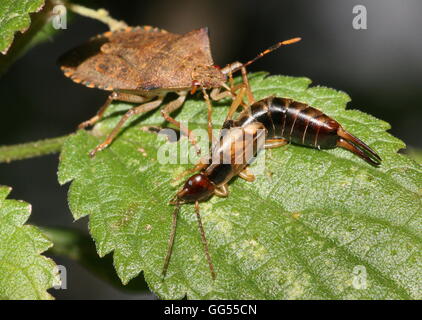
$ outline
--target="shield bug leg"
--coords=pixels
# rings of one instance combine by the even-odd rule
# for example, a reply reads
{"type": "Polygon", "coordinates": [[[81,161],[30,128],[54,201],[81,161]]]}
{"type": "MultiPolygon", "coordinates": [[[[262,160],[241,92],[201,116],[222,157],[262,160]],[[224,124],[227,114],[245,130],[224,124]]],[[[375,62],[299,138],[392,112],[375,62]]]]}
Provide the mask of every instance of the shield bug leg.
{"type": "Polygon", "coordinates": [[[231,84],[231,91],[234,95],[234,92],[238,90],[239,87],[244,86],[247,88],[247,93],[249,104],[254,104],[255,100],[252,93],[247,75],[246,65],[243,64],[239,62],[233,62],[222,69],[223,74],[228,74],[230,80],[231,77],[232,79],[232,74],[237,71],[240,70],[242,75],[242,84],[241,84],[236,87],[231,84]]]}
{"type": "Polygon", "coordinates": [[[97,122],[103,117],[104,113],[114,99],[110,95],[107,99],[106,101],[103,105],[99,110],[96,115],[91,118],[90,119],[83,122],[78,125],[78,129],[83,129],[89,126],[92,126],[97,122]]]}
{"type": "MultiPolygon", "coordinates": [[[[228,75],[230,83],[230,87],[223,83],[222,83],[220,88],[214,88],[211,92],[210,96],[212,100],[217,101],[222,99],[228,97],[236,98],[236,91],[237,91],[244,87],[248,90],[246,90],[248,96],[249,104],[255,102],[253,95],[250,89],[249,80],[248,80],[246,68],[244,67],[242,63],[237,61],[230,64],[221,69],[221,72],[226,75],[228,75]],[[233,72],[237,71],[241,69],[242,77],[242,83],[236,85],[231,81],[233,80],[232,76],[233,72]],[[225,91],[221,92],[221,88],[225,88],[225,91]]],[[[241,100],[240,103],[246,110],[248,109],[247,105],[243,103],[243,100],[241,100]]]]}
{"type": "Polygon", "coordinates": [[[210,94],[210,98],[214,101],[218,101],[224,99],[224,98],[233,97],[234,95],[231,91],[231,90],[226,84],[222,83],[221,86],[222,87],[212,89],[210,94]],[[221,88],[223,88],[226,90],[221,92],[221,88]]]}
{"type": "MultiPolygon", "coordinates": [[[[235,62],[230,64],[229,64],[220,70],[222,74],[223,74],[229,78],[229,82],[230,86],[227,86],[223,81],[220,85],[220,87],[217,87],[211,90],[210,96],[212,100],[216,101],[229,97],[235,97],[235,92],[243,85],[241,84],[235,86],[234,84],[233,75],[232,69],[236,71],[241,69],[242,65],[243,64],[239,62],[235,62]],[[225,89],[225,92],[220,90],[225,89]]],[[[243,81],[245,81],[244,79],[243,77],[243,81]]]]}
{"type": "Polygon", "coordinates": [[[101,120],[105,112],[112,102],[116,100],[121,101],[135,103],[142,103],[146,102],[152,98],[148,98],[136,95],[128,94],[127,93],[113,92],[113,93],[109,95],[107,99],[103,105],[99,110],[95,116],[88,120],[81,123],[78,127],[78,129],[82,129],[93,125],[100,120],[101,120]]]}
{"type": "Polygon", "coordinates": [[[243,86],[246,87],[249,104],[254,104],[255,100],[252,93],[247,75],[247,71],[245,66],[241,63],[239,62],[235,62],[231,64],[230,64],[226,67],[228,71],[231,92],[234,94],[239,88],[243,86]],[[233,72],[234,70],[238,70],[240,67],[242,78],[242,84],[240,84],[236,86],[234,85],[233,76],[233,72]]]}
{"type": "Polygon", "coordinates": [[[241,69],[241,71],[243,82],[246,88],[246,92],[248,99],[249,105],[251,105],[256,102],[255,101],[253,94],[250,87],[249,80],[248,80],[246,68],[243,66],[241,69]]]}
{"type": "Polygon", "coordinates": [[[212,120],[212,111],[213,109],[211,101],[208,94],[204,88],[202,87],[201,87],[204,99],[205,99],[207,105],[207,109],[208,131],[208,138],[209,144],[212,144],[213,140],[213,135],[212,131],[213,127],[212,120]]]}
{"type": "Polygon", "coordinates": [[[99,145],[88,154],[93,158],[97,152],[102,150],[112,143],[112,142],[120,130],[120,129],[129,118],[133,116],[138,114],[147,112],[152,110],[158,107],[163,101],[163,97],[161,96],[155,100],[141,105],[133,108],[126,112],[124,116],[120,120],[109,135],[104,142],[99,145]]]}
{"type": "Polygon", "coordinates": [[[228,112],[226,117],[225,122],[228,121],[232,120],[232,118],[234,114],[240,105],[241,105],[246,88],[244,87],[243,86],[240,90],[239,94],[236,96],[231,105],[228,112]]]}
{"type": "Polygon", "coordinates": [[[197,143],[197,141],[193,133],[186,127],[174,118],[170,116],[170,114],[180,108],[183,104],[186,98],[187,92],[182,91],[177,93],[180,95],[177,99],[170,102],[160,111],[162,115],[165,120],[179,128],[183,134],[187,136],[190,142],[195,148],[198,155],[202,153],[197,143]]]}
{"type": "Polygon", "coordinates": [[[234,83],[233,72],[232,74],[231,69],[228,74],[230,86],[231,92],[234,92],[234,83]]]}

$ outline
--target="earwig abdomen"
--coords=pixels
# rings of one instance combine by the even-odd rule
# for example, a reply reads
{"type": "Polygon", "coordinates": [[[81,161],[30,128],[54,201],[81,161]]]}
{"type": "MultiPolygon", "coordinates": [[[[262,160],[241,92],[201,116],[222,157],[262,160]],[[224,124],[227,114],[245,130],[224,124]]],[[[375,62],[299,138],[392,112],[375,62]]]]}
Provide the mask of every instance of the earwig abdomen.
{"type": "Polygon", "coordinates": [[[361,141],[343,129],[339,123],[327,115],[315,108],[303,103],[284,98],[280,98],[271,96],[256,102],[251,105],[249,111],[244,111],[240,114],[238,119],[225,124],[225,127],[244,127],[257,122],[261,123],[266,129],[266,139],[284,139],[293,143],[320,149],[329,149],[338,147],[342,147],[351,151],[373,165],[380,165],[381,159],[374,151],[361,141]]]}
{"type": "Polygon", "coordinates": [[[340,126],[337,122],[320,111],[304,103],[294,101],[290,99],[274,97],[270,97],[254,103],[251,107],[251,114],[242,113],[238,120],[234,122],[232,126],[242,126],[255,121],[262,123],[267,130],[267,139],[286,139],[294,143],[311,147],[324,149],[335,148],[337,143],[338,138],[337,131],[340,126]]]}

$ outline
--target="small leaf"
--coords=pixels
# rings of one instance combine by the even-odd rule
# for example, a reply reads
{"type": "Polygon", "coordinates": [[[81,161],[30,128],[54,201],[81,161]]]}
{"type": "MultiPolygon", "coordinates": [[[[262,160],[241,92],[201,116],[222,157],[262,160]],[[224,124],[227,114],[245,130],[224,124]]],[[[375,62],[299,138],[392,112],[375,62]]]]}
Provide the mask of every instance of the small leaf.
{"type": "Polygon", "coordinates": [[[9,299],[17,300],[28,299],[52,299],[52,297],[46,290],[60,283],[57,266],[51,259],[47,258],[41,254],[53,245],[40,230],[33,226],[24,224],[29,218],[31,211],[31,205],[22,201],[12,200],[6,200],[7,195],[11,192],[11,188],[0,185],[0,300],[9,299]]]}
{"type": "MultiPolygon", "coordinates": [[[[90,159],[86,154],[99,143],[131,105],[119,103],[113,105],[106,119],[94,128],[93,135],[81,130],[66,141],[62,152],[59,173],[60,184],[72,181],[69,193],[69,204],[75,219],[89,215],[90,231],[101,257],[114,250],[114,266],[124,284],[143,271],[150,288],[162,298],[180,298],[205,299],[422,299],[422,245],[421,241],[422,215],[422,167],[398,152],[405,144],[388,133],[389,124],[357,110],[344,110],[350,99],[345,93],[322,87],[309,87],[310,79],[275,76],[267,77],[261,73],[250,76],[252,88],[257,100],[273,94],[310,104],[336,119],[349,131],[367,143],[379,153],[383,160],[379,168],[372,167],[358,157],[344,149],[320,150],[291,145],[265,152],[265,171],[252,184],[236,178],[231,182],[229,198],[214,197],[200,205],[201,213],[217,275],[216,282],[211,280],[192,205],[184,205],[180,212],[174,249],[166,279],[162,281],[161,272],[170,231],[172,206],[168,204],[182,182],[174,183],[173,179],[182,171],[193,165],[159,164],[156,150],[167,143],[162,136],[139,129],[143,126],[164,124],[159,111],[141,116],[126,127],[111,146],[90,159]]],[[[188,121],[190,126],[206,128],[206,104],[198,97],[187,101],[176,119],[188,121]]],[[[217,127],[223,122],[230,101],[226,100],[214,106],[213,119],[217,127]]],[[[187,144],[184,138],[174,145],[180,148],[187,144]]]]}
{"type": "Polygon", "coordinates": [[[0,3],[0,53],[6,54],[13,40],[15,32],[19,31],[23,33],[29,28],[31,21],[29,14],[40,10],[44,4],[44,0],[2,0],[0,3]]]}

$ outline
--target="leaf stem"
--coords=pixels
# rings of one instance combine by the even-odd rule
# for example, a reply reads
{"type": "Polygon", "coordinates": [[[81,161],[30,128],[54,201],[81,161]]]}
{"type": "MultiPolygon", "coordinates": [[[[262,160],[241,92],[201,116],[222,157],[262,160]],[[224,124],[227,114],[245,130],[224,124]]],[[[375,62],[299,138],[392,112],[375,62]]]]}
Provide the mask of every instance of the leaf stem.
{"type": "Polygon", "coordinates": [[[96,10],[72,3],[65,3],[66,6],[72,11],[77,14],[100,21],[107,25],[111,31],[122,29],[128,26],[124,21],[119,21],[115,19],[110,16],[108,11],[102,8],[96,10]]]}
{"type": "Polygon", "coordinates": [[[69,135],[54,138],[46,139],[33,142],[26,143],[0,147],[0,163],[8,163],[12,161],[26,159],[40,156],[59,152],[65,140],[69,135]]]}

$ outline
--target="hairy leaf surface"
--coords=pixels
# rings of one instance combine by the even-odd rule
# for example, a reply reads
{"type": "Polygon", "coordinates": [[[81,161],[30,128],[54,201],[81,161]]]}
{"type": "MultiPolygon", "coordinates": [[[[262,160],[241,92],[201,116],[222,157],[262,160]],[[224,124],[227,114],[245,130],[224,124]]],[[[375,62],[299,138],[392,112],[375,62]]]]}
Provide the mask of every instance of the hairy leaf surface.
{"type": "MultiPolygon", "coordinates": [[[[201,213],[217,275],[215,283],[211,280],[192,205],[183,206],[179,218],[174,250],[167,276],[163,281],[161,273],[170,230],[172,207],[168,203],[182,183],[173,179],[192,165],[162,164],[157,160],[157,149],[168,144],[166,137],[141,129],[146,126],[160,126],[164,124],[159,111],[140,116],[126,127],[111,146],[91,160],[87,153],[103,139],[129,105],[122,103],[114,103],[106,119],[96,126],[92,134],[82,130],[68,139],[61,155],[59,179],[62,184],[72,181],[69,193],[69,204],[75,219],[89,215],[90,232],[95,241],[99,255],[103,256],[113,251],[115,268],[122,281],[126,283],[143,271],[150,288],[162,298],[200,298],[246,299],[422,299],[422,260],[421,253],[422,203],[422,166],[397,152],[405,144],[385,131],[390,128],[389,124],[357,110],[345,110],[350,98],[345,93],[322,87],[309,87],[309,79],[278,76],[267,77],[264,73],[251,74],[251,85],[257,100],[272,95],[287,97],[310,104],[336,119],[350,132],[363,140],[378,152],[384,161],[377,169],[345,150],[337,149],[324,151],[292,145],[270,150],[260,156],[258,163],[264,157],[265,168],[252,184],[237,178],[231,182],[229,198],[214,197],[201,205],[201,213]]],[[[206,128],[206,104],[199,96],[187,101],[176,119],[190,122],[189,126],[206,128]]],[[[230,101],[226,100],[214,107],[213,119],[217,127],[222,123],[230,101]]],[[[186,147],[186,139],[182,138],[174,147],[186,147]]]]}
{"type": "Polygon", "coordinates": [[[14,35],[17,31],[24,32],[29,28],[31,21],[29,14],[40,10],[44,4],[44,0],[2,0],[0,3],[0,52],[6,54],[13,40],[14,35]]]}
{"type": "Polygon", "coordinates": [[[57,266],[51,259],[47,258],[41,254],[53,245],[42,232],[37,228],[33,226],[25,224],[31,213],[31,205],[22,201],[12,200],[5,200],[12,188],[0,186],[0,300],[11,299],[16,300],[29,299],[33,300],[38,299],[52,299],[52,296],[46,290],[60,283],[57,266]]]}

